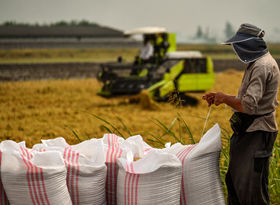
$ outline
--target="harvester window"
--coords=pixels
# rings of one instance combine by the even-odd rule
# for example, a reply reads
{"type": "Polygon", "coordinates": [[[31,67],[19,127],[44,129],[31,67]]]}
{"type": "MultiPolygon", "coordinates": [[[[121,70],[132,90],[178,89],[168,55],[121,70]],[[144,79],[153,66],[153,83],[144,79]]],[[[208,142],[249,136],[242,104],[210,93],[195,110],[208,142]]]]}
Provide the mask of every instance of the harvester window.
{"type": "Polygon", "coordinates": [[[204,73],[208,72],[206,70],[206,59],[204,58],[193,58],[189,59],[185,59],[184,62],[184,68],[183,73],[204,73]]]}

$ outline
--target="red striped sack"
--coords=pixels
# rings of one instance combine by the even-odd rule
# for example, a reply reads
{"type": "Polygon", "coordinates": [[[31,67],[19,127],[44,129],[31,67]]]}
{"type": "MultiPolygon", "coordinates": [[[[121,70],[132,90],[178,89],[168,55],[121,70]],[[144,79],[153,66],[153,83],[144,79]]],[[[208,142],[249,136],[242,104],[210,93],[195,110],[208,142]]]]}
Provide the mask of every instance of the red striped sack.
{"type": "Polygon", "coordinates": [[[106,188],[106,196],[107,204],[109,205],[113,205],[117,204],[117,182],[118,170],[117,159],[121,157],[126,157],[127,152],[127,148],[123,145],[124,139],[114,134],[105,134],[103,137],[104,146],[105,150],[105,159],[107,167],[106,188]]]}
{"type": "MultiPolygon", "coordinates": [[[[101,205],[106,204],[105,193],[105,182],[106,178],[107,168],[105,164],[103,142],[101,138],[100,140],[96,139],[88,140],[76,145],[70,146],[69,144],[66,149],[64,143],[60,143],[65,140],[56,138],[53,143],[52,140],[43,141],[46,150],[55,150],[60,151],[63,155],[67,171],[67,185],[72,201],[73,205],[91,205],[89,204],[101,205]],[[55,146],[57,142],[57,146],[55,146]],[[48,144],[49,146],[45,146],[48,144]]],[[[38,145],[38,149],[43,147],[38,145]]]]}
{"type": "Polygon", "coordinates": [[[17,205],[71,205],[72,203],[66,184],[66,171],[63,159],[60,153],[55,151],[49,152],[43,152],[31,151],[25,148],[21,147],[15,149],[16,143],[12,141],[4,141],[2,144],[2,162],[1,171],[2,181],[9,200],[11,204],[17,205]]]}
{"type": "Polygon", "coordinates": [[[125,140],[122,138],[114,134],[104,134],[103,140],[106,152],[107,175],[106,192],[107,204],[117,204],[117,183],[118,169],[117,158],[123,157],[127,158],[128,152],[130,157],[131,153],[133,157],[138,159],[144,157],[146,153],[152,149],[148,144],[144,142],[143,138],[139,135],[131,136],[125,140]]]}
{"type": "Polygon", "coordinates": [[[198,144],[184,146],[178,143],[164,150],[168,152],[176,155],[181,162],[183,167],[182,172],[181,198],[180,203],[182,205],[196,205],[200,204],[215,205],[224,205],[225,203],[220,176],[219,165],[220,154],[221,148],[221,132],[220,128],[217,124],[213,127],[203,136],[198,144]]]}
{"type": "Polygon", "coordinates": [[[145,157],[134,162],[129,161],[123,158],[118,159],[118,164],[120,168],[118,174],[117,195],[118,204],[127,205],[148,205],[152,204],[169,205],[176,205],[180,204],[180,196],[181,178],[182,166],[180,162],[176,156],[168,153],[160,152],[154,150],[149,152],[145,157]]]}

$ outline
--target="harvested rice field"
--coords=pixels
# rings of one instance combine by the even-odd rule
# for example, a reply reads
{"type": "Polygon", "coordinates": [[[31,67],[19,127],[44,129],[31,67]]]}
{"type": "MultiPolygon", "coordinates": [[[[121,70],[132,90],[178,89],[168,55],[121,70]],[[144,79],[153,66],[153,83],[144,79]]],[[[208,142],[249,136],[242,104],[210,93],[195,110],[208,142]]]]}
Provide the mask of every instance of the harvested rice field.
{"type": "MultiPolygon", "coordinates": [[[[65,138],[70,144],[78,142],[74,132],[83,140],[94,137],[102,137],[107,131],[104,127],[105,124],[109,129],[110,126],[92,115],[96,115],[112,124],[120,131],[124,132],[128,138],[129,134],[141,134],[145,139],[151,138],[151,134],[158,136],[161,135],[162,129],[154,123],[157,119],[165,125],[169,126],[179,113],[188,125],[196,140],[199,140],[204,123],[208,110],[207,103],[201,100],[203,93],[192,93],[191,96],[199,100],[198,106],[181,107],[168,103],[158,103],[154,102],[145,107],[145,99],[137,103],[133,103],[127,97],[123,97],[104,99],[96,94],[102,85],[95,79],[84,79],[82,80],[57,80],[49,81],[9,82],[0,84],[0,140],[11,139],[17,141],[25,140],[28,146],[39,143],[41,139],[53,138],[61,136],[65,138]],[[125,132],[128,128],[129,132],[125,132]]],[[[242,72],[238,72],[233,70],[228,70],[216,75],[216,82],[212,90],[217,91],[222,90],[227,93],[236,94],[242,77],[242,72]]],[[[212,107],[209,121],[207,124],[207,129],[217,122],[223,128],[230,131],[228,120],[231,115],[231,109],[226,106],[222,105],[217,107],[212,107]]],[[[178,126],[173,125],[174,133],[179,132],[178,126]]],[[[188,135],[182,130],[182,137],[188,138],[188,135]]],[[[166,141],[173,141],[166,136],[166,141]]]]}

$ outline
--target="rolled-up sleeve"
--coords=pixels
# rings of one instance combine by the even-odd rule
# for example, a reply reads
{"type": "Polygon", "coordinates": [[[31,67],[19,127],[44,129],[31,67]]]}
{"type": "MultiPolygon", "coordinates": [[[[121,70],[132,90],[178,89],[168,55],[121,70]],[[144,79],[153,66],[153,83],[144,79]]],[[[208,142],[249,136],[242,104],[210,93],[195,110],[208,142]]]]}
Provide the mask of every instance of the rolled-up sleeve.
{"type": "Polygon", "coordinates": [[[241,103],[244,110],[247,114],[258,114],[258,103],[262,97],[264,93],[266,84],[266,80],[267,76],[266,69],[263,68],[264,65],[257,65],[252,72],[252,74],[248,83],[247,89],[245,93],[241,98],[241,103]]]}

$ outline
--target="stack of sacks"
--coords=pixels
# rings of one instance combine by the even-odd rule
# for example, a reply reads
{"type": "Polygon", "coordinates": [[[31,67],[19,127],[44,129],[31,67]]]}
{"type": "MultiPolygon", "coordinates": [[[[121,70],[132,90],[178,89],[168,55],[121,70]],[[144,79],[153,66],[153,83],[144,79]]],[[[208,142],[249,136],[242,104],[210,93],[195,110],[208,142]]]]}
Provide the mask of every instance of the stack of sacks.
{"type": "Polygon", "coordinates": [[[180,204],[180,195],[181,177],[182,167],[181,162],[177,159],[175,155],[163,152],[158,152],[154,150],[150,152],[143,158],[137,161],[133,161],[133,156],[131,152],[131,157],[127,157],[127,159],[121,158],[118,159],[118,164],[120,168],[118,173],[117,196],[118,194],[117,200],[118,204],[126,205],[133,204],[145,205],[152,204],[160,204],[173,205],[180,204]]]}
{"type": "Polygon", "coordinates": [[[2,154],[1,171],[1,176],[3,185],[10,203],[14,205],[47,204],[56,205],[71,205],[72,203],[66,184],[66,168],[62,157],[60,153],[56,151],[44,152],[40,152],[29,150],[12,141],[5,141],[1,143],[2,154]]]}
{"type": "Polygon", "coordinates": [[[33,147],[33,149],[50,151],[53,150],[59,151],[62,155],[64,160],[67,171],[67,185],[73,204],[76,205],[82,204],[85,205],[90,204],[101,205],[106,204],[105,193],[105,182],[107,169],[105,164],[103,144],[102,140],[96,139],[88,140],[76,145],[71,146],[67,144],[64,138],[58,138],[51,140],[42,140],[43,145],[37,145],[33,147]]]}
{"type": "Polygon", "coordinates": [[[221,132],[220,128],[217,124],[209,130],[201,139],[199,143],[194,145],[188,145],[184,146],[178,143],[164,150],[164,151],[175,154],[182,163],[183,168],[182,175],[181,200],[181,204],[186,205],[199,205],[203,204],[212,205],[224,205],[225,201],[220,178],[219,163],[221,147],[221,132]]]}
{"type": "Polygon", "coordinates": [[[108,205],[113,204],[125,205],[132,204],[186,204],[190,205],[205,204],[216,205],[225,204],[220,178],[219,161],[221,146],[221,130],[217,124],[203,136],[198,144],[185,146],[178,143],[163,149],[155,149],[146,144],[140,135],[132,136],[125,140],[113,134],[105,134],[102,139],[93,139],[71,146],[62,137],[50,140],[42,140],[42,144],[35,145],[32,150],[26,148],[24,143],[16,143],[12,141],[5,141],[0,144],[0,164],[3,187],[0,180],[0,204],[9,204],[7,197],[11,204],[94,204],[101,205],[106,204],[106,198],[108,205]]]}

